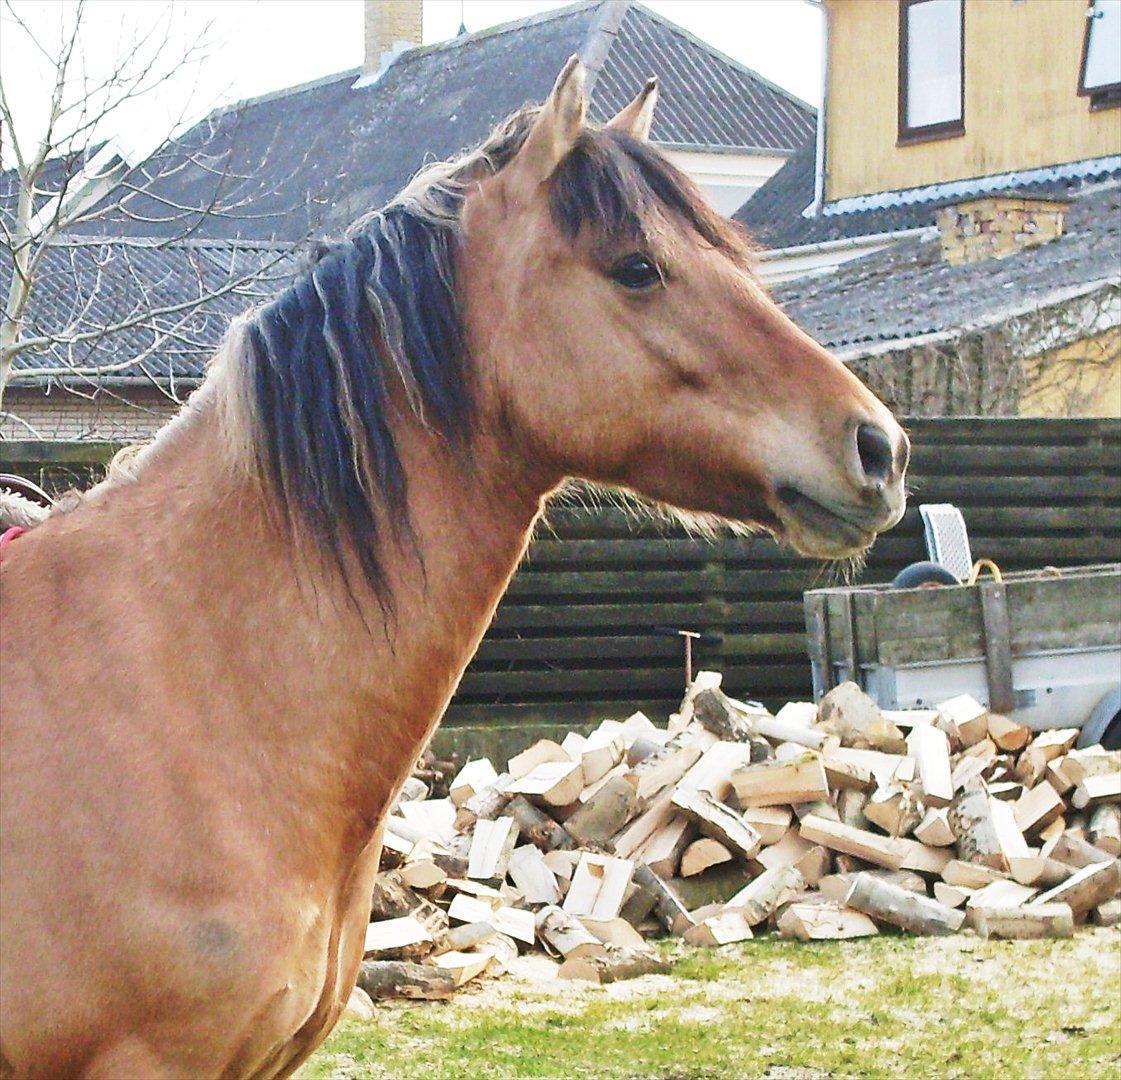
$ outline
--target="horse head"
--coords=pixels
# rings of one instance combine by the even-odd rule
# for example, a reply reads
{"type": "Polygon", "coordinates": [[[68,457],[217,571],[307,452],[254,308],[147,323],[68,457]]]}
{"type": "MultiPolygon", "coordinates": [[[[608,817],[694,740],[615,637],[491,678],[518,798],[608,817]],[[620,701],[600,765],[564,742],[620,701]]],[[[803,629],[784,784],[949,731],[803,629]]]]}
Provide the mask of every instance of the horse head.
{"type": "Polygon", "coordinates": [[[904,513],[908,439],[888,409],[846,367],[793,323],[770,298],[754,271],[750,243],[739,229],[708,206],[698,189],[647,141],[658,88],[652,79],[635,100],[603,127],[587,123],[583,66],[573,57],[509,158],[477,181],[463,202],[458,278],[465,336],[476,364],[479,405],[505,426],[519,454],[558,473],[619,486],[693,514],[764,527],[806,555],[831,558],[857,554],[904,513]]]}

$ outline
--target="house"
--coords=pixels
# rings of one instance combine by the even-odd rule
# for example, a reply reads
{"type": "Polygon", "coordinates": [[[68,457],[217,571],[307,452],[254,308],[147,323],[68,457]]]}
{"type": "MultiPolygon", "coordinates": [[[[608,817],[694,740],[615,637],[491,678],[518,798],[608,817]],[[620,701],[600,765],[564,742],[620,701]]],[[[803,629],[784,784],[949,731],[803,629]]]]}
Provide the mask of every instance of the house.
{"type": "MultiPolygon", "coordinates": [[[[627,103],[648,76],[658,74],[661,93],[651,138],[729,214],[812,137],[817,118],[811,107],[639,3],[607,0],[580,3],[429,46],[420,45],[421,0],[366,0],[365,65],[221,110],[157,153],[148,170],[159,178],[128,198],[127,213],[108,211],[75,231],[83,233],[52,258],[63,278],[74,257],[89,264],[92,251],[160,259],[160,279],[197,287],[196,265],[202,256],[273,263],[280,245],[298,246],[310,237],[339,235],[358,216],[387,202],[427,163],[447,158],[480,142],[500,120],[526,103],[543,100],[567,58],[576,52],[587,64],[590,119],[603,122],[627,103]],[[230,211],[184,214],[178,207],[209,208],[220,198],[230,211]],[[190,263],[176,272],[168,262],[190,263]]],[[[198,377],[238,290],[223,293],[219,319],[199,318],[199,325],[162,348],[146,338],[135,364],[123,365],[138,342],[113,336],[98,347],[111,352],[112,378],[69,378],[64,356],[46,377],[44,357],[24,354],[16,365],[39,373],[10,385],[5,404],[18,418],[3,418],[0,435],[25,438],[29,426],[45,437],[146,435],[159,426],[198,377]]],[[[58,319],[49,294],[32,306],[30,324],[47,324],[58,319]]],[[[70,292],[86,295],[94,280],[77,266],[70,292]]],[[[135,296],[127,261],[119,285],[135,296]]],[[[0,265],[0,290],[11,270],[0,265]]],[[[68,291],[60,281],[49,292],[68,291]]]]}
{"type": "Polygon", "coordinates": [[[734,216],[763,243],[762,272],[793,317],[860,371],[898,411],[913,414],[1121,415],[1121,102],[1121,0],[810,0],[820,6],[826,27],[825,95],[817,132],[734,216]]]}

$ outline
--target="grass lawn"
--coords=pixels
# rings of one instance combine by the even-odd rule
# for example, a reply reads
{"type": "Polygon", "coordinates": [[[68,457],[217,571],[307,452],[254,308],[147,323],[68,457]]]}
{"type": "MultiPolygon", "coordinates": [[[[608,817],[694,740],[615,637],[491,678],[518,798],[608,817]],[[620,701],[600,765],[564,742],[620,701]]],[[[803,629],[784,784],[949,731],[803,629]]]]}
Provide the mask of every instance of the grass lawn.
{"type": "Polygon", "coordinates": [[[297,1075],[301,1079],[362,1077],[405,1078],[663,1078],[675,1080],[838,1077],[1020,1077],[1044,1080],[1116,1080],[1121,1074],[1121,929],[1084,929],[1069,941],[995,942],[968,936],[917,939],[890,935],[850,942],[798,943],[770,937],[714,951],[662,946],[677,962],[673,972],[602,987],[553,979],[543,956],[523,957],[514,971],[467,988],[449,1003],[395,1003],[383,1006],[372,1023],[345,1021],[297,1075]]]}

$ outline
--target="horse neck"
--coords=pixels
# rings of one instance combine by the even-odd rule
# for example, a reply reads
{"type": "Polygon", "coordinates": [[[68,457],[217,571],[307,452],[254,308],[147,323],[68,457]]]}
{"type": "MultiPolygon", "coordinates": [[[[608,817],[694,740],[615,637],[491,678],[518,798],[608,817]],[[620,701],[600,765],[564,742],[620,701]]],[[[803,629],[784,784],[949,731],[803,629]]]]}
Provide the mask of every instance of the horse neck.
{"type": "Polygon", "coordinates": [[[387,546],[384,560],[394,605],[389,628],[374,597],[350,598],[341,579],[300,539],[284,534],[256,480],[225,465],[217,410],[205,408],[175,429],[118,496],[123,512],[131,504],[148,567],[174,567],[175,585],[160,600],[176,610],[163,613],[200,684],[230,686],[229,698],[216,703],[224,753],[244,762],[247,775],[236,779],[304,814],[313,806],[317,831],[345,828],[361,845],[419,756],[469,661],[526,546],[550,483],[505,459],[501,445],[479,438],[469,473],[455,464],[439,439],[412,425],[397,438],[407,478],[414,545],[387,546]]]}

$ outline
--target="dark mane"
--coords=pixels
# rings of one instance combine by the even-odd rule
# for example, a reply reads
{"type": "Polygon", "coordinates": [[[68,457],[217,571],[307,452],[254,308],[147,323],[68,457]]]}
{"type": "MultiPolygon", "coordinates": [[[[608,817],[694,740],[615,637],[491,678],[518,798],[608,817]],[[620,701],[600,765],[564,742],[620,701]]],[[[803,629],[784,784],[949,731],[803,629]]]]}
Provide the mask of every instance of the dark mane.
{"type": "MultiPolygon", "coordinates": [[[[500,170],[522,145],[537,111],[529,108],[507,119],[481,148],[457,162],[428,169],[391,204],[356,225],[348,240],[326,249],[299,280],[258,312],[248,327],[251,400],[257,461],[288,528],[305,527],[352,586],[347,570],[351,558],[388,616],[393,605],[380,568],[385,539],[400,543],[410,538],[407,479],[398,452],[390,398],[403,392],[414,414],[468,463],[474,416],[469,364],[459,310],[455,277],[462,201],[476,180],[500,170]]],[[[649,145],[614,131],[588,129],[559,168],[550,189],[551,213],[559,229],[571,239],[586,227],[610,237],[640,237],[648,213],[657,203],[682,219],[712,245],[738,259],[747,249],[737,228],[706,205],[693,184],[649,145]]]]}

